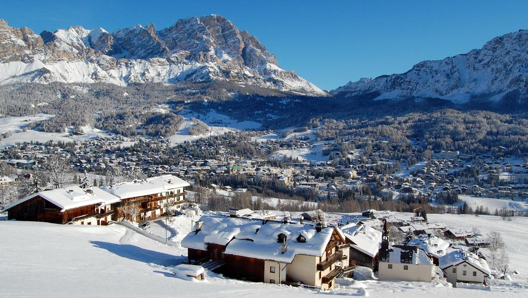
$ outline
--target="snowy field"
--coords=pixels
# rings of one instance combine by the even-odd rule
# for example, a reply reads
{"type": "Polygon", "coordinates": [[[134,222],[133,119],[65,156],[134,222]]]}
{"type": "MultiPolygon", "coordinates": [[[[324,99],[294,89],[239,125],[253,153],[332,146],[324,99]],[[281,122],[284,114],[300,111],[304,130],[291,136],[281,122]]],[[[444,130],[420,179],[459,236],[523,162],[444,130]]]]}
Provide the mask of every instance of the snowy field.
{"type": "MultiPolygon", "coordinates": [[[[172,266],[186,261],[186,250],[176,246],[168,246],[150,239],[119,225],[113,225],[108,227],[59,225],[43,223],[0,221],[0,297],[187,297],[307,297],[362,296],[366,294],[372,297],[418,298],[429,297],[523,297],[528,294],[528,262],[526,258],[527,238],[519,235],[528,235],[528,218],[515,218],[511,221],[504,221],[500,217],[484,216],[438,215],[429,214],[430,221],[442,221],[448,225],[468,229],[478,227],[482,232],[497,231],[501,233],[508,246],[511,268],[517,270],[520,274],[513,276],[514,281],[494,281],[490,287],[478,286],[463,286],[453,288],[444,282],[423,283],[415,282],[381,282],[373,280],[340,280],[335,290],[326,292],[301,288],[249,282],[228,279],[210,273],[206,282],[190,282],[176,278],[171,271],[172,266]]],[[[182,236],[190,230],[191,218],[181,216],[169,225],[175,233],[169,240],[179,242],[182,236]]],[[[153,224],[149,233],[163,233],[163,229],[153,224]]],[[[408,219],[410,214],[397,215],[408,219]]]]}
{"type": "Polygon", "coordinates": [[[172,144],[180,144],[189,141],[193,141],[211,136],[221,135],[232,131],[239,130],[257,129],[261,127],[261,123],[250,121],[245,121],[239,122],[225,115],[217,113],[216,110],[211,110],[205,114],[196,113],[188,110],[185,110],[180,114],[185,117],[177,132],[173,135],[167,138],[172,144]],[[198,119],[205,123],[210,127],[211,131],[210,133],[196,136],[189,134],[189,129],[195,124],[192,118],[198,119]]]}
{"type": "Polygon", "coordinates": [[[321,162],[329,160],[329,156],[323,156],[323,145],[328,142],[318,142],[313,144],[312,148],[302,148],[287,150],[279,150],[274,153],[272,157],[279,159],[287,158],[298,159],[301,161],[306,161],[321,162]]]}
{"type": "Polygon", "coordinates": [[[466,195],[458,195],[459,199],[466,203],[470,207],[474,210],[480,206],[483,206],[483,208],[488,208],[489,212],[493,214],[495,210],[499,210],[503,209],[510,210],[521,211],[525,212],[528,211],[528,203],[524,201],[514,201],[510,199],[506,198],[501,199],[482,197],[477,197],[466,195]]]}
{"type": "MultiPolygon", "coordinates": [[[[233,131],[238,130],[257,129],[261,127],[261,123],[250,121],[245,121],[239,122],[225,115],[219,114],[214,110],[210,110],[207,114],[200,114],[185,110],[182,114],[185,118],[178,130],[175,134],[167,138],[172,144],[180,144],[186,141],[193,141],[211,136],[221,135],[233,131]],[[196,118],[204,122],[211,128],[211,132],[203,135],[195,136],[189,134],[189,129],[195,124],[190,118],[196,118]]],[[[97,137],[107,137],[111,135],[105,132],[88,126],[82,128],[84,135],[73,135],[67,132],[63,133],[50,133],[31,130],[24,131],[24,127],[34,122],[50,120],[55,115],[37,114],[37,115],[24,117],[8,117],[0,118],[0,134],[11,132],[12,136],[0,140],[0,148],[4,148],[19,143],[35,141],[43,142],[54,141],[70,142],[76,140],[82,141],[93,139],[97,137]]],[[[163,113],[167,111],[162,107],[155,107],[151,111],[163,113]]],[[[122,144],[122,146],[130,146],[134,142],[122,144]]]]}
{"type": "Polygon", "coordinates": [[[99,136],[108,138],[109,134],[97,129],[87,126],[82,128],[84,135],[72,135],[69,133],[51,133],[32,130],[24,131],[24,128],[31,123],[35,122],[48,120],[54,117],[54,115],[38,114],[37,115],[24,117],[6,117],[0,118],[0,134],[11,132],[11,136],[0,140],[0,148],[3,148],[14,145],[18,143],[37,141],[41,142],[54,141],[70,142],[76,140],[83,141],[93,139],[99,136]]]}

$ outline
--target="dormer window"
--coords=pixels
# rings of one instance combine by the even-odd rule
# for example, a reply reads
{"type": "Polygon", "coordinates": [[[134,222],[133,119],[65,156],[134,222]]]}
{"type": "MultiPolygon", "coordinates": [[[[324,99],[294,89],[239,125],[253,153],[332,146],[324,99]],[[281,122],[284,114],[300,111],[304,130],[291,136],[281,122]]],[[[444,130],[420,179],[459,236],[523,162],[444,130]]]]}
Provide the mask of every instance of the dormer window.
{"type": "Polygon", "coordinates": [[[286,243],[287,237],[284,233],[280,233],[278,236],[277,242],[280,243],[286,243]]]}
{"type": "Polygon", "coordinates": [[[302,243],[306,243],[306,237],[302,235],[299,235],[297,238],[297,242],[302,243]]]}

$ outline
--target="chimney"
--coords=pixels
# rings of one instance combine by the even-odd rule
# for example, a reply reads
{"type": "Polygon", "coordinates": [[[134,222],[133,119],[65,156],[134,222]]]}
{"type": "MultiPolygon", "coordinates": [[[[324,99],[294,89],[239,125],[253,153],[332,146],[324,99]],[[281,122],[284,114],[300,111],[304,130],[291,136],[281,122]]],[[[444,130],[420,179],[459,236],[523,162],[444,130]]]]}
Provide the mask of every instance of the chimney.
{"type": "Polygon", "coordinates": [[[300,224],[304,224],[304,218],[301,214],[300,219],[300,224]]]}
{"type": "Polygon", "coordinates": [[[317,233],[321,232],[323,227],[323,224],[319,222],[317,222],[315,228],[317,233]]]}
{"type": "Polygon", "coordinates": [[[290,218],[287,216],[285,216],[283,220],[283,223],[286,224],[290,222],[290,218]]]}
{"type": "Polygon", "coordinates": [[[201,231],[203,225],[203,221],[197,221],[194,226],[194,229],[196,235],[199,231],[201,231]]]}
{"type": "Polygon", "coordinates": [[[285,243],[284,242],[281,246],[281,253],[283,254],[287,251],[288,245],[285,243]]]}

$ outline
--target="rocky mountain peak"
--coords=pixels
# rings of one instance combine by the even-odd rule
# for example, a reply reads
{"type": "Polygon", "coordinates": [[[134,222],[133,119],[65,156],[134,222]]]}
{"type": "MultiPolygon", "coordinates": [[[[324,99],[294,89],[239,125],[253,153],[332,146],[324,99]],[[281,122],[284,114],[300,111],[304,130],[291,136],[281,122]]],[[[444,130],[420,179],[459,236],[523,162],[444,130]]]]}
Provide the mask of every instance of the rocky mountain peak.
{"type": "Polygon", "coordinates": [[[56,30],[55,32],[45,31],[38,36],[30,30],[10,28],[5,21],[0,24],[0,41],[7,41],[0,44],[0,85],[15,82],[80,82],[84,83],[101,82],[120,84],[156,82],[183,82],[200,83],[214,81],[231,81],[237,84],[253,86],[310,95],[327,95],[323,91],[298,76],[293,72],[283,71],[277,64],[277,60],[257,38],[244,31],[240,32],[232,22],[219,15],[210,15],[202,17],[193,17],[177,21],[174,25],[158,31],[153,23],[145,27],[138,25],[110,33],[101,28],[89,30],[79,26],[56,30]],[[2,68],[10,67],[1,63],[23,62],[2,75],[2,68]],[[37,59],[38,63],[29,64],[37,59]]]}
{"type": "Polygon", "coordinates": [[[31,52],[37,50],[43,46],[43,42],[39,35],[35,34],[31,29],[25,27],[18,29],[9,26],[6,20],[0,20],[0,63],[19,60],[28,62],[31,61],[31,52]]]}
{"type": "Polygon", "coordinates": [[[162,57],[166,58],[170,56],[170,52],[163,41],[158,36],[155,28],[153,24],[149,24],[146,28],[140,25],[137,25],[130,28],[122,29],[115,31],[112,35],[118,46],[120,54],[119,57],[130,59],[146,59],[156,57],[162,57]]]}

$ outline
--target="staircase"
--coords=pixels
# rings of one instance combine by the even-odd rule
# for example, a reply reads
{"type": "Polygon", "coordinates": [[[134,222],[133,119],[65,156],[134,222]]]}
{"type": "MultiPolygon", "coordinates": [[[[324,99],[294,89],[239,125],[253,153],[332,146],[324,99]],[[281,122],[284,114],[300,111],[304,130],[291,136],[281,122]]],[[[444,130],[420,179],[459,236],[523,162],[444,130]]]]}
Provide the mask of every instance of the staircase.
{"type": "Polygon", "coordinates": [[[208,270],[213,271],[225,265],[225,261],[222,257],[222,259],[215,261],[210,260],[202,264],[202,267],[208,270]]]}

